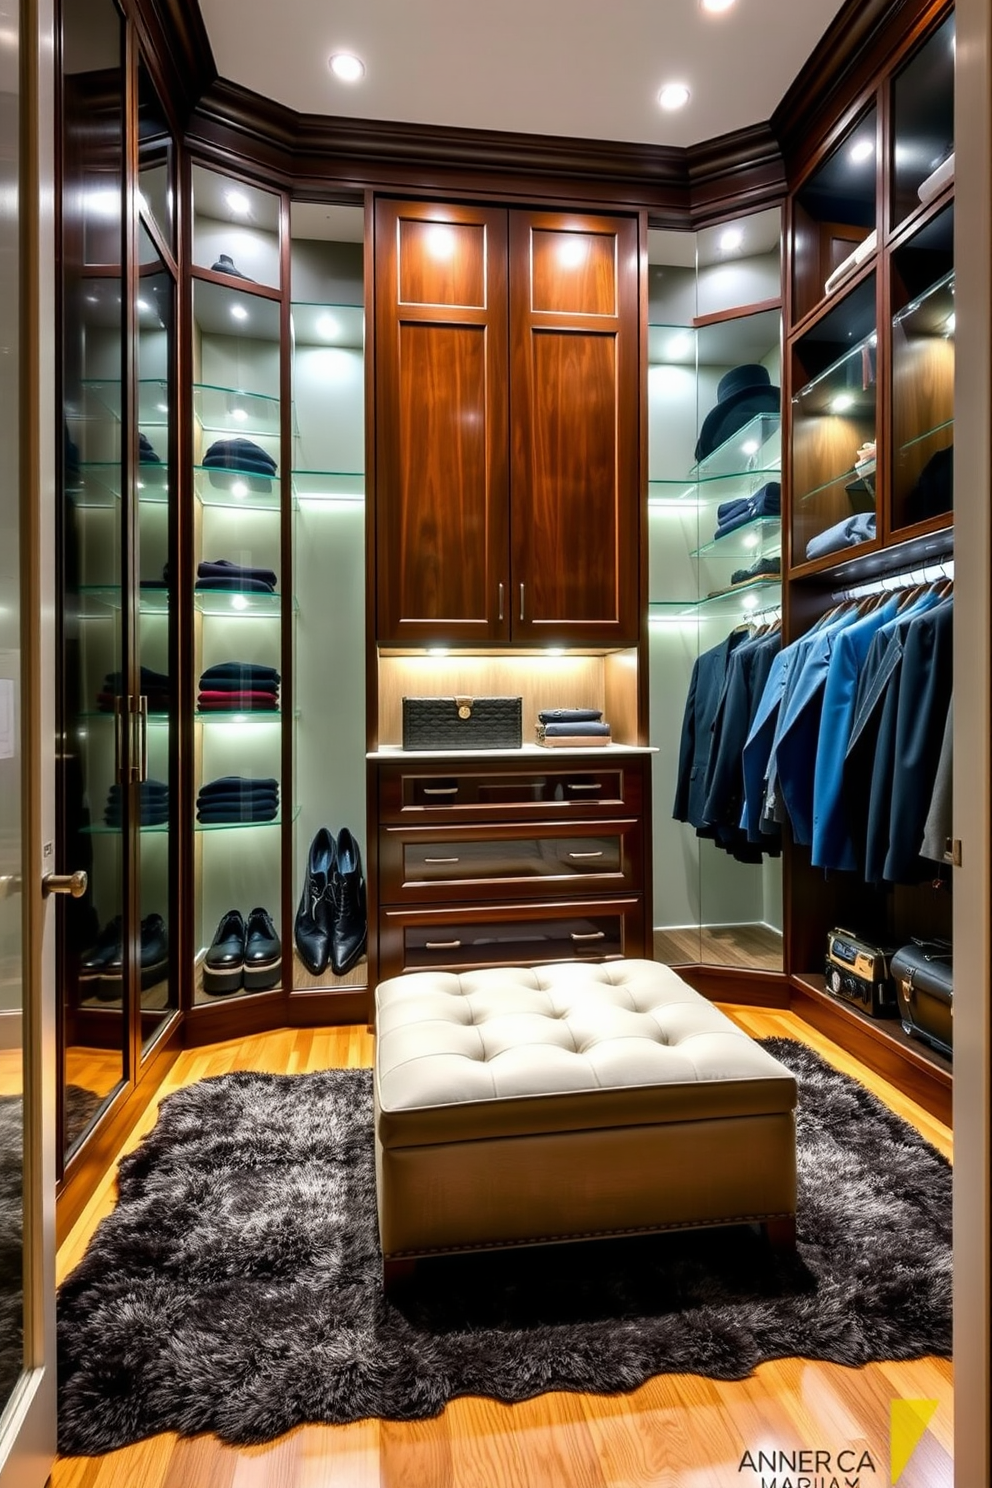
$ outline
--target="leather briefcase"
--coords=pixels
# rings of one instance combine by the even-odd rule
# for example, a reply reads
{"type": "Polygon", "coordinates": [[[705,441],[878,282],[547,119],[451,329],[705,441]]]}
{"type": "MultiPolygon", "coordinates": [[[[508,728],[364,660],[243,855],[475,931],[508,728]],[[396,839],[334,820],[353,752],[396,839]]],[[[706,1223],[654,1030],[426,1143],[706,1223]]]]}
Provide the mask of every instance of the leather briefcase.
{"type": "Polygon", "coordinates": [[[522,697],[457,697],[406,697],[402,698],[403,748],[407,750],[446,750],[522,748],[522,697]]]}
{"type": "Polygon", "coordinates": [[[952,949],[949,942],[915,940],[897,951],[890,962],[890,973],[895,984],[899,1013],[904,1031],[926,1043],[948,1057],[952,1055],[952,1018],[953,1014],[952,949]]]}

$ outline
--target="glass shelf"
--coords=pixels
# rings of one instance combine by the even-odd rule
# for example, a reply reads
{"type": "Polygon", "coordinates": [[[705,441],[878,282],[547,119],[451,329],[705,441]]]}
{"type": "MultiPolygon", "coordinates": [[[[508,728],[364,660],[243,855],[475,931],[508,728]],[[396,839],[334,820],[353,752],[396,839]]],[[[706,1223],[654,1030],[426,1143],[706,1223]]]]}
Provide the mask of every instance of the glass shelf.
{"type": "Polygon", "coordinates": [[[233,435],[253,436],[258,435],[279,437],[280,431],[280,398],[240,389],[204,384],[193,384],[194,416],[203,429],[233,435]]]}
{"type": "MultiPolygon", "coordinates": [[[[119,423],[122,413],[121,383],[117,380],[84,379],[81,384],[83,396],[82,416],[86,418],[98,417],[110,413],[119,423]]],[[[144,379],[138,381],[138,424],[147,427],[167,427],[169,421],[168,382],[162,379],[144,379]]]]}
{"type": "MultiPolygon", "coordinates": [[[[113,712],[102,709],[96,709],[87,711],[81,711],[74,716],[79,720],[104,720],[113,722],[116,716],[113,712]]],[[[149,726],[168,727],[171,716],[167,713],[149,711],[146,716],[149,726]]]]}
{"type": "MultiPolygon", "coordinates": [[[[80,618],[94,618],[120,610],[122,602],[120,585],[81,585],[76,592],[83,604],[80,618]]],[[[140,592],[139,610],[142,615],[169,615],[169,591],[164,585],[160,588],[142,588],[140,592]]]]}
{"type": "Polygon", "coordinates": [[[940,336],[953,339],[955,303],[954,294],[955,275],[953,269],[939,279],[903,309],[893,316],[893,328],[898,327],[908,335],[940,336]]]}
{"type": "Polygon", "coordinates": [[[292,476],[294,497],[297,501],[306,503],[363,502],[365,493],[365,472],[331,472],[304,470],[294,470],[292,476]]]}
{"type": "Polygon", "coordinates": [[[201,505],[235,510],[279,511],[281,503],[281,483],[278,475],[270,478],[256,473],[196,465],[194,469],[194,492],[201,505]]]}
{"type": "Polygon", "coordinates": [[[875,509],[875,498],[873,486],[867,482],[873,478],[864,479],[853,467],[798,496],[794,497],[794,504],[800,505],[811,501],[826,492],[835,491],[841,486],[849,496],[864,498],[863,505],[852,509],[851,515],[856,511],[871,511],[875,509]]]}
{"type": "Polygon", "coordinates": [[[282,597],[279,593],[273,594],[224,590],[194,590],[194,606],[199,613],[211,616],[222,616],[229,619],[243,617],[264,617],[279,618],[282,612],[282,597]]]}
{"type": "Polygon", "coordinates": [[[752,473],[759,469],[774,468],[774,461],[781,459],[778,446],[772,451],[764,451],[763,447],[772,439],[780,435],[781,417],[779,413],[757,414],[704,459],[691,468],[690,478],[706,481],[752,473]]]}
{"type": "MultiPolygon", "coordinates": [[[[215,710],[195,711],[194,720],[196,724],[208,725],[221,724],[229,727],[234,726],[238,727],[248,724],[256,724],[281,723],[284,714],[282,709],[232,709],[230,710],[215,710]]],[[[298,711],[293,715],[299,717],[298,711]]]]}
{"type": "Polygon", "coordinates": [[[651,601],[649,605],[649,619],[661,622],[699,616],[722,618],[732,616],[745,619],[752,611],[761,611],[779,606],[781,601],[781,579],[770,577],[717,592],[698,600],[651,601]]]}
{"type": "Polygon", "coordinates": [[[873,331],[847,350],[793,396],[792,403],[795,414],[806,416],[828,415],[850,417],[874,416],[875,407],[876,371],[873,360],[878,334],[873,331]],[[866,352],[871,362],[871,375],[866,384],[863,371],[860,381],[856,375],[852,386],[849,380],[851,370],[859,361],[864,362],[866,352]]]}
{"type": "Polygon", "coordinates": [[[298,345],[333,348],[340,347],[360,350],[364,348],[365,313],[363,305],[325,302],[292,301],[291,307],[293,341],[298,345]]]}
{"type": "MultiPolygon", "coordinates": [[[[68,489],[77,510],[112,508],[120,498],[121,468],[120,462],[84,462],[79,465],[80,486],[68,489]]],[[[137,480],[138,498],[140,502],[150,504],[167,504],[170,496],[168,468],[165,464],[143,464],[138,467],[137,480]]]]}
{"type": "Polygon", "coordinates": [[[952,418],[938,424],[906,441],[899,447],[901,451],[909,450],[920,444],[945,432],[953,434],[954,424],[954,419],[952,418]]]}
{"type": "MultiPolygon", "coordinates": [[[[284,818],[280,815],[270,821],[257,822],[241,822],[203,823],[196,821],[194,825],[197,832],[215,833],[220,831],[243,830],[252,829],[256,830],[282,827],[284,818]]],[[[288,820],[295,821],[300,814],[301,808],[296,806],[288,820]]]]}
{"type": "Polygon", "coordinates": [[[714,476],[697,481],[685,480],[649,480],[648,507],[670,507],[674,504],[693,503],[699,506],[715,506],[725,499],[752,496],[766,481],[780,479],[781,461],[776,458],[776,463],[719,476],[714,476]]]}
{"type": "Polygon", "coordinates": [[[691,553],[692,557],[708,556],[729,558],[767,556],[776,556],[780,550],[781,538],[781,517],[756,517],[720,538],[715,538],[703,544],[691,553]],[[773,544],[775,545],[774,552],[765,552],[773,544]]]}
{"type": "MultiPolygon", "coordinates": [[[[112,836],[121,837],[124,828],[116,826],[109,826],[103,823],[94,823],[81,829],[82,835],[103,836],[112,836]]],[[[141,835],[150,834],[164,834],[169,832],[173,823],[169,822],[157,824],[140,826],[141,835]]]]}

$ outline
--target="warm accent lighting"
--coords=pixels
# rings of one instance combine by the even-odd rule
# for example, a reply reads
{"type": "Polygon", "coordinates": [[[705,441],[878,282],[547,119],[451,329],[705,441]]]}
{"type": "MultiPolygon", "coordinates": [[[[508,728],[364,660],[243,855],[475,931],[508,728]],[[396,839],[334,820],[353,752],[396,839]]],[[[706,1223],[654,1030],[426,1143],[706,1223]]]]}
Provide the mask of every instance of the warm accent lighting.
{"type": "Polygon", "coordinates": [[[365,74],[365,65],[356,55],[345,52],[333,54],[329,59],[328,64],[330,69],[338,79],[347,82],[356,82],[365,74]]]}
{"type": "Polygon", "coordinates": [[[868,160],[874,153],[874,146],[872,142],[868,140],[861,140],[854,144],[850,151],[850,158],[853,164],[860,164],[868,160]]]}
{"type": "Polygon", "coordinates": [[[231,212],[238,216],[247,216],[251,208],[250,198],[243,192],[236,190],[230,190],[225,193],[225,199],[231,212]]]}
{"type": "Polygon", "coordinates": [[[448,648],[444,647],[430,647],[426,649],[428,655],[436,657],[446,657],[448,654],[448,648]]]}
{"type": "Polygon", "coordinates": [[[585,240],[578,236],[567,236],[561,240],[558,249],[558,256],[560,264],[566,268],[575,268],[581,265],[586,259],[588,251],[588,246],[585,240]]]}
{"type": "Polygon", "coordinates": [[[426,234],[426,242],[427,250],[434,259],[444,261],[452,257],[454,253],[456,244],[455,235],[451,228],[441,223],[435,223],[428,228],[426,234]]]}
{"type": "Polygon", "coordinates": [[[733,252],[740,248],[744,240],[744,230],[739,227],[729,227],[724,230],[719,239],[719,250],[726,253],[733,252]]]}
{"type": "Polygon", "coordinates": [[[658,102],[663,109],[670,111],[680,109],[686,105],[690,97],[690,90],[685,84],[674,82],[663,85],[658,94],[658,102]]]}
{"type": "Polygon", "coordinates": [[[848,411],[854,404],[855,400],[854,395],[848,392],[842,392],[833,398],[831,405],[832,412],[839,414],[848,411]]]}
{"type": "Polygon", "coordinates": [[[242,305],[233,305],[230,311],[232,317],[238,321],[246,321],[248,318],[248,312],[242,305]]]}

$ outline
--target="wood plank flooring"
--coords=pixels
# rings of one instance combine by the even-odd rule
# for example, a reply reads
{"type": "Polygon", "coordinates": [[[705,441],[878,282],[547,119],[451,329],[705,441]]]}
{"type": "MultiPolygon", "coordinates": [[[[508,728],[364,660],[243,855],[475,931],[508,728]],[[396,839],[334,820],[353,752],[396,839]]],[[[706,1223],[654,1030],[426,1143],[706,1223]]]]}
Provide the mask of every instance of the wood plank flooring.
{"type": "MultiPolygon", "coordinates": [[[[940,1402],[929,1430],[899,1481],[899,1488],[952,1488],[953,1371],[949,1360],[927,1359],[852,1369],[786,1358],[762,1366],[747,1380],[727,1384],[695,1376],[659,1376],[626,1396],[549,1394],[513,1407],[478,1398],[456,1400],[435,1420],[412,1423],[367,1421],[343,1427],[303,1426],[265,1447],[232,1450],[210,1436],[185,1441],[168,1434],[101,1458],[58,1460],[50,1488],[760,1488],[761,1476],[739,1466],[744,1452],[810,1449],[869,1451],[876,1471],[861,1473],[861,1488],[880,1488],[889,1481],[889,1411],[893,1399],[934,1399],[940,1402]]],[[[363,1027],[278,1032],[183,1053],[173,1068],[159,1096],[201,1078],[235,1069],[300,1072],[336,1065],[361,1066],[372,1062],[372,1038],[363,1027]]],[[[751,1035],[800,1037],[842,1070],[860,1079],[950,1157],[951,1131],[787,1011],[723,1007],[751,1035]]],[[[96,1224],[114,1205],[114,1176],[110,1173],[58,1252],[60,1280],[78,1263],[96,1224]]],[[[126,1147],[134,1146],[154,1123],[157,1098],[126,1147]]]]}
{"type": "Polygon", "coordinates": [[[687,927],[653,931],[654,959],[670,965],[701,964],[708,966],[728,966],[754,970],[783,971],[783,939],[781,933],[764,924],[749,923],[737,925],[687,927]]]}

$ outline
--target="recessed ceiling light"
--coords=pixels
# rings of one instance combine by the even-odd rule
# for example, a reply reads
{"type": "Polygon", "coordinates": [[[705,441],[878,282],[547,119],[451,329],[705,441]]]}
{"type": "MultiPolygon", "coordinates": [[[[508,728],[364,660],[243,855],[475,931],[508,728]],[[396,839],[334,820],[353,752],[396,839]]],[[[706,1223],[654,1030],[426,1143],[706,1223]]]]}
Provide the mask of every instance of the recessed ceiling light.
{"type": "Polygon", "coordinates": [[[230,210],[237,215],[246,216],[250,212],[251,202],[247,195],[237,190],[230,190],[225,193],[225,199],[230,210]]]}
{"type": "Polygon", "coordinates": [[[340,330],[339,322],[331,315],[325,314],[318,319],[316,329],[321,335],[330,339],[339,334],[340,330]]]}
{"type": "Polygon", "coordinates": [[[233,305],[230,311],[231,317],[239,321],[245,321],[248,317],[248,312],[242,305],[233,305]]]}
{"type": "Polygon", "coordinates": [[[850,151],[850,158],[853,163],[858,164],[862,163],[869,159],[874,153],[874,146],[872,142],[868,140],[861,140],[854,144],[850,151]]]}
{"type": "Polygon", "coordinates": [[[732,252],[740,248],[744,240],[744,231],[739,227],[728,227],[721,234],[719,240],[719,247],[722,252],[732,252]]]}
{"type": "Polygon", "coordinates": [[[690,97],[690,90],[685,84],[674,82],[663,85],[658,94],[658,101],[661,107],[670,111],[682,108],[688,101],[690,97]]]}
{"type": "Polygon", "coordinates": [[[734,0],[701,0],[702,9],[711,13],[721,13],[726,11],[732,7],[734,0]]]}
{"type": "Polygon", "coordinates": [[[365,65],[358,56],[346,52],[334,53],[329,59],[328,66],[336,77],[343,81],[350,82],[358,81],[365,74],[365,65]]]}

